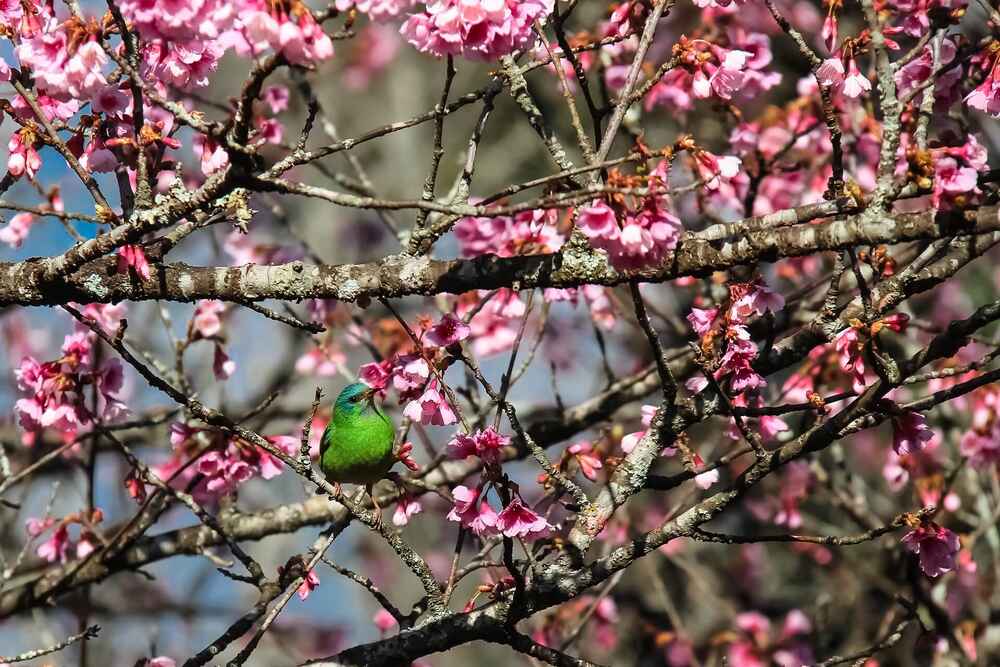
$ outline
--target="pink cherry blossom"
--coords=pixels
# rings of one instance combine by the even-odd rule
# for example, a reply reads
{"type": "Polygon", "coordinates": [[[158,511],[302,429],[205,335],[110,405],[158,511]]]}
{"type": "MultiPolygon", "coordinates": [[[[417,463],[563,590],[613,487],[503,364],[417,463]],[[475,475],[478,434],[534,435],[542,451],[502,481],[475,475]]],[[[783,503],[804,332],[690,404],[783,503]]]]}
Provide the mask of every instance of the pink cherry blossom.
{"type": "Polygon", "coordinates": [[[268,105],[272,113],[277,114],[287,109],[289,103],[290,95],[287,87],[280,85],[273,85],[264,89],[260,98],[268,105]]]}
{"type": "Polygon", "coordinates": [[[382,362],[372,362],[362,365],[359,370],[359,380],[378,391],[380,396],[384,397],[387,388],[389,383],[393,378],[392,371],[393,365],[391,360],[386,360],[382,362]]]}
{"type": "Polygon", "coordinates": [[[535,40],[533,21],[543,18],[553,10],[554,0],[438,0],[427,5],[424,12],[411,15],[403,25],[401,31],[408,41],[421,51],[435,56],[458,55],[469,59],[491,61],[513,52],[531,47],[535,40]]]}
{"type": "Polygon", "coordinates": [[[759,279],[755,282],[747,284],[745,288],[741,288],[741,293],[734,296],[738,297],[731,304],[730,318],[737,322],[743,322],[754,316],[760,316],[766,313],[778,313],[784,308],[785,300],[780,294],[773,291],[759,279]]]}
{"type": "MultiPolygon", "coordinates": [[[[731,50],[726,53],[717,69],[713,72],[708,80],[712,90],[720,99],[729,100],[740,90],[746,78],[744,73],[748,57],[753,55],[745,51],[737,50],[731,50]]],[[[696,95],[697,93],[697,74],[696,76],[696,95]]]]}
{"type": "Polygon", "coordinates": [[[214,139],[203,134],[198,133],[194,135],[193,146],[196,152],[200,157],[200,166],[202,173],[208,176],[226,167],[229,162],[229,157],[223,146],[214,139]]]}
{"type": "Polygon", "coordinates": [[[352,8],[369,15],[373,21],[385,21],[396,17],[415,4],[415,0],[336,0],[335,5],[339,11],[344,12],[352,8]]]}
{"type": "Polygon", "coordinates": [[[142,247],[137,245],[126,245],[119,248],[117,253],[118,255],[117,272],[128,275],[132,271],[138,276],[145,280],[149,280],[151,273],[150,266],[142,247]]]}
{"type": "Polygon", "coordinates": [[[133,469],[125,478],[123,484],[129,496],[139,504],[145,502],[147,495],[147,491],[146,486],[133,469]]]}
{"type": "Polygon", "coordinates": [[[480,489],[471,489],[463,485],[453,488],[454,505],[447,515],[448,520],[458,522],[472,530],[474,534],[481,536],[495,534],[498,516],[485,498],[481,498],[480,489]]]}
{"type": "Polygon", "coordinates": [[[373,622],[380,633],[384,634],[388,632],[393,628],[397,626],[397,621],[388,611],[383,608],[380,608],[373,617],[373,622]]]}
{"type": "Polygon", "coordinates": [[[597,471],[603,468],[603,462],[598,454],[596,454],[592,444],[588,442],[578,442],[567,448],[567,452],[574,457],[580,467],[581,473],[588,479],[592,481],[596,481],[598,473],[597,471]]]}
{"type": "Polygon", "coordinates": [[[494,294],[485,291],[475,292],[475,299],[460,299],[457,305],[455,314],[464,319],[478,304],[480,298],[490,297],[485,306],[478,310],[469,323],[471,334],[473,352],[480,357],[495,355],[510,349],[516,339],[520,324],[526,310],[526,306],[517,293],[508,288],[502,288],[494,294]]]}
{"type": "Polygon", "coordinates": [[[718,314],[718,308],[703,309],[692,306],[691,312],[685,317],[699,336],[703,336],[710,330],[712,325],[718,314]]]}
{"type": "Polygon", "coordinates": [[[845,72],[843,64],[840,58],[828,58],[821,63],[815,73],[820,85],[839,89],[843,85],[845,72]]]}
{"type": "MultiPolygon", "coordinates": [[[[639,442],[646,434],[646,429],[628,434],[622,438],[621,447],[624,453],[629,454],[639,442]]],[[[656,412],[658,408],[654,405],[643,405],[641,408],[641,420],[643,425],[648,429],[651,425],[656,412]]]]}
{"type": "MultiPolygon", "coordinates": [[[[393,388],[399,393],[401,402],[415,399],[423,390],[431,375],[430,365],[422,356],[412,355],[396,355],[390,363],[389,370],[393,388]]],[[[365,366],[368,376],[375,372],[370,364],[365,366]]],[[[377,383],[371,384],[377,387],[377,383]]]]}
{"type": "Polygon", "coordinates": [[[253,135],[255,143],[258,145],[265,143],[280,145],[282,142],[284,131],[282,124],[276,119],[259,118],[255,119],[255,131],[253,135]]]}
{"type": "Polygon", "coordinates": [[[794,609],[786,617],[779,636],[774,636],[769,619],[762,614],[752,611],[739,614],[735,620],[740,635],[730,644],[727,657],[729,663],[735,667],[765,667],[771,664],[775,664],[781,667],[798,667],[815,662],[809,646],[801,637],[811,632],[811,623],[800,610],[794,609]]]}
{"type": "Polygon", "coordinates": [[[606,251],[612,264],[619,270],[630,270],[661,262],[669,251],[673,250],[679,241],[682,228],[680,221],[669,210],[669,198],[663,193],[667,180],[667,162],[662,160],[649,179],[651,194],[632,205],[621,206],[618,212],[603,200],[597,200],[580,209],[577,221],[578,227],[589,240],[592,246],[606,251]]]}
{"type": "MultiPolygon", "coordinates": [[[[74,99],[66,100],[58,99],[42,92],[37,97],[37,102],[45,117],[50,120],[68,120],[79,111],[80,103],[74,99]]],[[[17,116],[26,120],[34,118],[34,111],[21,96],[16,96],[11,100],[11,104],[17,116]]]]}
{"type": "Polygon", "coordinates": [[[555,253],[562,245],[565,237],[557,231],[558,210],[534,210],[519,213],[514,216],[469,217],[463,218],[456,223],[454,233],[459,242],[463,256],[473,257],[488,253],[503,257],[509,257],[527,253],[534,254],[555,253]]]}
{"type": "Polygon", "coordinates": [[[90,531],[83,531],[75,546],[75,557],[78,559],[86,558],[89,554],[96,550],[98,541],[96,536],[90,531]]]}
{"type": "Polygon", "coordinates": [[[960,441],[960,450],[962,455],[968,458],[971,465],[976,468],[986,468],[1000,464],[1000,422],[993,421],[992,425],[981,432],[977,429],[970,430],[963,435],[960,441]]]}
{"type": "Polygon", "coordinates": [[[166,41],[156,41],[145,44],[144,55],[144,62],[146,74],[168,83],[181,90],[186,90],[197,87],[209,86],[209,75],[216,71],[218,64],[224,53],[225,49],[220,41],[192,41],[186,42],[166,41]]]}
{"type": "MultiPolygon", "coordinates": [[[[699,473],[693,478],[696,485],[703,489],[707,489],[719,481],[719,473],[718,468],[699,473]]],[[[703,467],[705,463],[702,457],[698,454],[694,452],[692,463],[696,469],[703,467]]]]}
{"type": "Polygon", "coordinates": [[[528,508],[518,499],[514,499],[503,509],[496,519],[496,529],[507,537],[522,537],[530,540],[549,535],[554,528],[548,521],[528,508]]]}
{"type": "Polygon", "coordinates": [[[857,98],[871,90],[871,82],[862,74],[858,68],[855,60],[851,58],[842,86],[843,94],[850,98],[857,98]]]}
{"type": "Polygon", "coordinates": [[[107,146],[108,144],[99,137],[94,136],[87,144],[80,159],[80,164],[90,172],[106,173],[114,171],[120,162],[115,155],[107,146]]]}
{"type": "Polygon", "coordinates": [[[7,169],[13,177],[18,178],[25,174],[32,180],[41,167],[41,159],[37,151],[34,147],[34,136],[31,131],[24,129],[11,134],[8,144],[9,155],[7,165],[7,169]]]}
{"type": "Polygon", "coordinates": [[[66,91],[71,97],[79,99],[88,99],[95,96],[104,90],[108,83],[102,72],[103,66],[108,62],[108,58],[100,44],[95,40],[91,40],[78,47],[76,51],[61,70],[58,77],[64,81],[66,91]]]}
{"type": "Polygon", "coordinates": [[[206,0],[161,2],[154,0],[128,0],[122,3],[122,13],[131,20],[142,36],[148,39],[175,40],[183,43],[191,41],[214,39],[231,24],[239,3],[224,2],[220,0],[206,0]]]}
{"type": "Polygon", "coordinates": [[[412,420],[421,424],[443,426],[456,423],[457,419],[454,410],[437,386],[436,379],[427,388],[420,397],[409,402],[403,410],[403,415],[412,420]]]}
{"type": "Polygon", "coordinates": [[[159,656],[147,660],[144,667],[176,667],[176,661],[166,656],[159,656]]]}
{"type": "Polygon", "coordinates": [[[221,317],[226,308],[223,302],[216,300],[202,300],[197,303],[192,323],[193,330],[204,338],[211,338],[217,336],[221,331],[222,322],[221,317]]]}
{"type": "Polygon", "coordinates": [[[71,437],[81,428],[89,427],[96,417],[110,421],[116,419],[127,410],[118,397],[122,384],[122,372],[120,362],[112,358],[99,368],[93,368],[92,341],[95,336],[88,331],[75,331],[64,339],[62,351],[64,356],[54,361],[41,363],[31,357],[25,357],[15,371],[19,389],[27,395],[15,403],[14,412],[25,431],[36,431],[46,428],[53,428],[71,437]],[[96,404],[91,400],[92,392],[86,390],[90,386],[97,387],[96,404]]]}
{"type": "Polygon", "coordinates": [[[40,535],[53,525],[55,524],[55,519],[48,517],[41,519],[31,517],[26,520],[26,531],[30,538],[36,537],[40,535]]]}
{"type": "Polygon", "coordinates": [[[69,560],[69,553],[71,545],[67,523],[60,523],[49,538],[38,546],[36,552],[39,557],[48,562],[55,562],[64,563],[69,560]]]}
{"type": "Polygon", "coordinates": [[[620,444],[623,452],[627,454],[631,453],[638,444],[642,438],[646,435],[646,431],[638,431],[625,435],[622,439],[620,444]]]}
{"type": "Polygon", "coordinates": [[[472,435],[465,433],[457,433],[447,445],[448,454],[451,458],[458,459],[463,459],[472,456],[478,455],[477,439],[472,435]]]}
{"type": "MultiPolygon", "coordinates": [[[[284,472],[284,465],[279,459],[265,450],[237,438],[231,438],[220,432],[206,429],[195,429],[179,422],[171,425],[171,458],[153,467],[154,472],[163,479],[170,479],[176,488],[187,488],[199,474],[202,478],[194,487],[193,494],[199,502],[214,504],[246,482],[256,477],[268,480],[284,472]],[[214,445],[213,450],[203,454],[205,443],[214,445]],[[192,457],[201,453],[194,465],[186,465],[192,457]]],[[[299,438],[292,436],[266,436],[267,440],[277,449],[292,457],[297,456],[300,444],[299,438]]]]}
{"type": "Polygon", "coordinates": [[[647,110],[659,105],[665,105],[679,111],[687,111],[693,108],[693,100],[713,97],[728,101],[739,95],[747,99],[778,84],[782,78],[779,73],[765,71],[771,59],[768,36],[757,33],[750,34],[742,32],[733,32],[729,48],[698,38],[682,36],[674,48],[674,54],[679,66],[673,68],[652,87],[645,103],[647,110]]]}
{"type": "Polygon", "coordinates": [[[407,525],[411,517],[421,512],[422,508],[420,502],[413,497],[408,495],[403,495],[398,501],[392,519],[393,524],[397,526],[403,526],[407,525]]]}
{"type": "Polygon", "coordinates": [[[6,243],[14,248],[20,247],[24,240],[28,235],[35,221],[35,217],[30,213],[22,212],[16,214],[8,221],[6,225],[0,228],[0,242],[6,243]]]}
{"type": "Polygon", "coordinates": [[[988,114],[996,118],[1000,117],[1000,50],[988,48],[976,56],[974,63],[987,72],[984,80],[965,97],[965,101],[968,106],[988,114]]]}
{"type": "Polygon", "coordinates": [[[441,347],[447,347],[465,339],[469,337],[471,331],[470,327],[461,320],[450,314],[445,314],[437,324],[428,329],[425,335],[425,341],[434,346],[441,347]]]}
{"type": "Polygon", "coordinates": [[[322,345],[314,347],[304,354],[296,361],[295,368],[296,372],[309,375],[314,375],[322,377],[331,377],[335,376],[345,369],[347,358],[346,354],[332,343],[328,342],[322,345]]]}
{"type": "Polygon", "coordinates": [[[921,449],[934,435],[933,431],[929,428],[925,417],[921,413],[913,412],[905,412],[903,415],[892,419],[893,431],[893,449],[898,455],[902,456],[921,449]]]}
{"type": "Polygon", "coordinates": [[[588,206],[582,207],[579,211],[577,219],[578,228],[590,238],[605,238],[614,236],[618,230],[617,220],[614,212],[604,200],[596,200],[588,206]]]}
{"type": "MultiPolygon", "coordinates": [[[[943,74],[937,70],[951,64],[957,54],[957,45],[950,39],[944,38],[936,49],[938,54],[935,57],[935,48],[929,45],[924,48],[919,57],[913,59],[898,71],[895,77],[900,94],[910,94],[934,75],[935,79],[934,94],[938,104],[945,102],[953,103],[958,101],[961,92],[955,87],[962,77],[962,68],[949,68],[943,74]]],[[[921,100],[924,92],[918,91],[915,100],[921,100]]]]}
{"type": "Polygon", "coordinates": [[[483,430],[479,430],[471,434],[457,434],[447,445],[448,453],[452,458],[461,459],[470,456],[477,456],[487,463],[493,465],[499,465],[503,448],[511,443],[511,439],[499,433],[490,426],[483,430]]]}
{"type": "Polygon", "coordinates": [[[301,600],[307,599],[311,592],[317,588],[320,584],[320,579],[314,568],[308,571],[303,581],[299,586],[296,592],[301,600]]]}
{"type": "Polygon", "coordinates": [[[234,46],[239,53],[247,55],[269,49],[282,53],[291,63],[306,66],[331,58],[333,54],[333,43],[316,20],[307,6],[301,2],[271,2],[267,0],[243,0],[232,31],[223,36],[225,42],[234,46]]]}
{"type": "Polygon", "coordinates": [[[902,543],[911,551],[919,556],[920,566],[923,572],[930,577],[936,577],[955,568],[955,559],[960,547],[958,536],[951,531],[929,520],[924,519],[902,538],[902,543]]]}
{"type": "Polygon", "coordinates": [[[777,509],[772,518],[775,524],[787,527],[793,531],[802,526],[802,516],[799,509],[799,505],[808,495],[815,478],[807,464],[800,462],[795,462],[788,466],[781,478],[781,486],[777,501],[777,509]]]}
{"type": "MultiPolygon", "coordinates": [[[[251,461],[254,453],[257,457],[257,466],[260,476],[266,480],[271,479],[282,473],[284,464],[280,459],[265,450],[256,447],[252,450],[248,451],[247,455],[251,461]]],[[[277,436],[268,436],[264,439],[288,456],[293,457],[297,456],[300,446],[300,440],[294,436],[281,435],[277,436]]]]}
{"type": "Polygon", "coordinates": [[[739,158],[735,156],[718,156],[704,150],[699,150],[694,154],[696,167],[701,179],[705,181],[705,188],[716,189],[720,186],[720,179],[726,180],[734,178],[739,174],[742,164],[739,158]]]}
{"type": "Polygon", "coordinates": [[[853,380],[852,389],[856,392],[863,391],[866,383],[865,378],[865,372],[866,368],[862,352],[864,345],[864,340],[858,327],[850,326],[835,337],[835,347],[839,355],[841,369],[850,374],[853,380]]]}
{"type": "Polygon", "coordinates": [[[420,466],[412,456],[413,446],[411,442],[407,441],[400,444],[395,454],[395,458],[410,470],[414,472],[419,471],[420,466]]]}

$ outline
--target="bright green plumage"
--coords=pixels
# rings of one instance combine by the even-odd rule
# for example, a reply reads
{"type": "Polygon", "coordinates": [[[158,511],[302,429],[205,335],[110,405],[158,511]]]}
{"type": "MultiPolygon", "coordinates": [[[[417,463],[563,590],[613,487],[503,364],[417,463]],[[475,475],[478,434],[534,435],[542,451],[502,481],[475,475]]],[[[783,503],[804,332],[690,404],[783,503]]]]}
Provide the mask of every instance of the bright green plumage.
{"type": "Polygon", "coordinates": [[[344,388],[335,402],[332,417],[324,432],[321,442],[321,468],[330,482],[361,484],[369,487],[384,477],[394,463],[393,447],[395,431],[392,421],[374,404],[370,388],[360,383],[354,383],[344,388]]]}

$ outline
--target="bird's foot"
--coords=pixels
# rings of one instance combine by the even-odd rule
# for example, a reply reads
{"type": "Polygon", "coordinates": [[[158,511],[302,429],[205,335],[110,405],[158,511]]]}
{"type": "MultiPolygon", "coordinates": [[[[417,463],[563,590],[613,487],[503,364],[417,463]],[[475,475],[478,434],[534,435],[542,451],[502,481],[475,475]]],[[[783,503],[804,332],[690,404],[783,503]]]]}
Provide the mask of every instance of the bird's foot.
{"type": "Polygon", "coordinates": [[[376,505],[373,512],[374,520],[373,528],[378,532],[382,532],[386,525],[383,520],[383,516],[381,508],[376,505]]]}
{"type": "Polygon", "coordinates": [[[373,492],[373,485],[366,485],[366,490],[371,499],[373,507],[373,516],[374,520],[373,527],[377,532],[382,532],[385,526],[382,515],[382,510],[373,492]]]}

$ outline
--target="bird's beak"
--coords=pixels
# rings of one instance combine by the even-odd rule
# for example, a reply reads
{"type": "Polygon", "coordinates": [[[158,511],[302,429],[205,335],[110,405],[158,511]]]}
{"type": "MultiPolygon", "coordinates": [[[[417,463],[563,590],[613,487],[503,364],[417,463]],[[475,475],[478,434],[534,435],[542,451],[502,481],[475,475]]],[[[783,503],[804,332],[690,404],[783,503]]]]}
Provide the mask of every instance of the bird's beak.
{"type": "Polygon", "coordinates": [[[370,405],[374,404],[375,397],[377,393],[376,389],[370,387],[362,393],[362,399],[370,405]]]}

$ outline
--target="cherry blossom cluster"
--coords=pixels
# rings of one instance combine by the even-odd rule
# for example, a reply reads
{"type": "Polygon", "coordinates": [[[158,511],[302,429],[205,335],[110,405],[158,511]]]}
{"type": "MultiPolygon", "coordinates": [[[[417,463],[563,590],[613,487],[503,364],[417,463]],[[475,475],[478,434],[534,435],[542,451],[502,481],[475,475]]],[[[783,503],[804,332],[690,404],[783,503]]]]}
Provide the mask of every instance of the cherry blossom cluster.
{"type": "Polygon", "coordinates": [[[458,423],[455,409],[432,366],[438,364],[439,358],[447,356],[446,349],[470,337],[473,329],[455,314],[443,315],[437,323],[426,321],[421,333],[419,350],[415,350],[410,346],[404,347],[382,362],[373,362],[363,365],[359,372],[359,378],[385,397],[390,387],[397,392],[400,405],[404,405],[403,415],[420,424],[443,426],[458,423]]]}
{"type": "MultiPolygon", "coordinates": [[[[995,468],[1000,462],[1000,393],[993,387],[984,387],[959,403],[955,408],[963,408],[972,414],[972,418],[969,430],[964,433],[960,442],[961,453],[967,458],[972,466],[982,469],[995,468]]],[[[956,377],[955,382],[969,380],[975,377],[975,372],[956,377]]]]}
{"type": "MultiPolygon", "coordinates": [[[[187,489],[193,486],[191,492],[199,502],[217,503],[219,499],[231,493],[244,483],[256,477],[269,480],[283,472],[283,463],[272,454],[248,442],[212,429],[196,427],[180,422],[174,422],[170,428],[171,455],[169,459],[153,467],[153,472],[161,479],[181,489],[187,489]]],[[[270,436],[266,439],[277,449],[290,456],[295,456],[299,449],[299,440],[291,436],[270,436]]],[[[142,491],[132,487],[133,497],[142,498],[142,491]]]]}
{"type": "Polygon", "coordinates": [[[737,99],[750,99],[781,83],[781,74],[766,70],[772,59],[768,35],[735,29],[729,31],[724,39],[728,47],[699,37],[682,36],[673,47],[673,67],[654,85],[645,99],[647,111],[661,105],[678,112],[691,111],[696,100],[714,99],[727,102],[737,99]]]}
{"type": "Polygon", "coordinates": [[[960,548],[960,542],[958,536],[952,531],[924,518],[919,519],[907,517],[911,530],[902,538],[902,542],[909,550],[918,555],[921,568],[928,577],[937,577],[946,572],[954,570],[956,566],[956,557],[960,548]]]}
{"type": "MultiPolygon", "coordinates": [[[[751,319],[769,313],[778,313],[784,306],[784,297],[770,289],[759,279],[752,283],[738,283],[730,285],[728,305],[709,308],[694,307],[687,318],[693,329],[699,336],[702,353],[710,361],[712,378],[719,383],[725,383],[734,395],[761,388],[765,385],[763,378],[754,370],[752,365],[758,354],[758,350],[747,327],[751,319]]],[[[698,392],[709,386],[709,380],[703,375],[695,375],[686,382],[689,391],[698,392]]]]}
{"type": "MultiPolygon", "coordinates": [[[[894,449],[888,450],[882,472],[888,487],[893,493],[903,493],[910,483],[914,495],[923,507],[939,507],[952,513],[961,507],[961,497],[945,485],[945,471],[946,461],[940,438],[935,434],[919,442],[920,447],[898,455],[894,449]]],[[[920,430],[921,434],[928,431],[920,430]]]]}
{"type": "Polygon", "coordinates": [[[453,232],[464,257],[473,257],[489,254],[505,257],[528,254],[549,254],[557,252],[562,246],[565,240],[565,235],[559,231],[559,211],[552,209],[521,212],[513,216],[467,217],[460,219],[454,227],[453,232]]]}
{"type": "Polygon", "coordinates": [[[812,624],[806,615],[799,609],[794,609],[788,612],[780,629],[777,633],[772,629],[770,620],[763,614],[753,611],[741,613],[736,618],[737,637],[729,644],[727,652],[728,663],[736,667],[758,667],[768,664],[774,664],[783,667],[797,667],[801,665],[814,664],[813,652],[806,640],[813,630],[812,624]]]}
{"type": "Polygon", "coordinates": [[[676,248],[682,229],[680,221],[670,210],[670,201],[666,191],[668,179],[669,163],[663,159],[648,178],[627,176],[619,173],[612,173],[609,177],[609,183],[626,187],[647,184],[649,195],[638,198],[613,198],[610,202],[600,199],[580,209],[577,216],[577,226],[596,248],[606,251],[612,264],[618,269],[627,270],[660,263],[668,252],[676,248]]]}
{"type": "Polygon", "coordinates": [[[447,450],[450,457],[456,459],[463,459],[473,456],[478,457],[486,466],[496,469],[500,466],[503,448],[510,444],[510,438],[501,434],[495,428],[489,427],[488,428],[470,433],[459,433],[454,436],[447,446],[447,450]]]}
{"type": "MultiPolygon", "coordinates": [[[[138,144],[133,135],[134,100],[121,80],[108,80],[123,52],[110,41],[118,29],[110,13],[99,19],[73,14],[67,19],[51,4],[26,0],[3,11],[0,22],[13,39],[19,66],[32,74],[38,106],[50,122],[70,121],[87,102],[93,115],[77,126],[67,145],[84,169],[93,172],[110,172],[123,162],[134,165],[136,149],[147,151],[161,170],[156,176],[157,187],[165,188],[174,177],[175,158],[159,151],[180,149],[182,143],[173,135],[175,118],[160,105],[143,105],[144,126],[138,144]]],[[[138,0],[119,3],[122,13],[141,39],[140,73],[158,95],[169,100],[178,91],[207,86],[222,56],[231,49],[244,56],[255,56],[270,49],[294,64],[310,65],[333,56],[333,44],[307,6],[299,0],[282,1],[246,0],[236,3],[207,1],[162,3],[138,0]]],[[[41,167],[39,130],[31,106],[19,95],[10,103],[22,127],[8,139],[8,170],[12,176],[34,178],[41,167]]],[[[216,140],[196,132],[192,143],[205,175],[218,171],[228,163],[228,156],[216,140]]],[[[254,119],[254,141],[280,143],[283,133],[279,122],[260,115],[254,119]]],[[[123,261],[144,277],[149,277],[142,260],[133,253],[123,261]]],[[[287,98],[269,98],[267,90],[264,97],[275,114],[287,105],[287,98]]],[[[5,239],[9,244],[23,239],[29,219],[19,219],[20,238],[5,239]]],[[[2,62],[0,79],[10,80],[11,68],[2,62]]],[[[136,174],[132,169],[129,174],[134,186],[136,174]]]]}
{"type": "Polygon", "coordinates": [[[394,18],[415,4],[416,0],[336,0],[335,6],[341,11],[346,11],[354,8],[368,15],[372,20],[383,21],[394,18]]]}
{"type": "Polygon", "coordinates": [[[986,74],[982,82],[966,96],[965,101],[970,107],[989,114],[995,118],[1000,117],[1000,42],[994,40],[973,58],[973,65],[986,74]]]}
{"type": "Polygon", "coordinates": [[[905,313],[898,313],[879,320],[870,326],[866,326],[861,320],[854,318],[848,327],[841,331],[834,340],[834,346],[838,354],[840,369],[852,377],[852,390],[859,393],[863,391],[868,381],[869,370],[865,360],[871,354],[878,354],[878,335],[883,329],[901,333],[905,331],[909,318],[905,313]]]}
{"type": "MultiPolygon", "coordinates": [[[[513,216],[465,217],[458,221],[453,230],[463,256],[475,257],[487,254],[505,257],[527,254],[551,254],[559,251],[567,237],[561,228],[558,211],[551,209],[521,212],[513,216]]],[[[481,356],[488,356],[510,349],[524,313],[524,304],[515,292],[504,289],[493,296],[484,308],[478,310],[470,322],[474,351],[481,356]]],[[[586,285],[580,288],[546,289],[543,294],[546,301],[577,304],[582,298],[595,322],[609,330],[615,323],[614,307],[604,286],[586,285]]],[[[456,311],[462,316],[478,308],[478,300],[489,294],[484,291],[477,294],[469,294],[459,298],[456,311]]]]}
{"type": "Polygon", "coordinates": [[[454,505],[447,516],[448,520],[458,522],[478,536],[485,537],[500,535],[510,538],[521,538],[529,541],[550,536],[556,527],[549,523],[545,517],[535,512],[519,497],[514,497],[498,513],[488,499],[489,488],[481,484],[474,489],[461,484],[452,490],[454,505]]]}
{"type": "Polygon", "coordinates": [[[103,521],[104,515],[101,509],[96,508],[90,511],[75,512],[58,520],[48,516],[42,519],[30,518],[26,521],[26,531],[29,538],[34,540],[49,532],[48,537],[37,546],[36,553],[44,562],[65,563],[70,560],[84,558],[100,546],[95,527],[103,521]],[[70,527],[78,525],[78,538],[72,539],[70,532],[70,527]]]}
{"type": "Polygon", "coordinates": [[[508,484],[501,470],[502,457],[504,448],[511,444],[511,439],[497,431],[494,426],[468,433],[458,433],[447,443],[447,454],[454,459],[478,458],[484,465],[484,476],[479,486],[473,489],[462,484],[453,489],[454,506],[447,515],[448,520],[459,522],[478,536],[485,537],[499,534],[509,538],[519,537],[531,540],[550,535],[555,527],[542,516],[534,512],[522,499],[516,486],[508,484]],[[513,497],[503,504],[502,509],[498,514],[488,500],[489,488],[503,485],[503,490],[496,491],[502,499],[513,492],[513,497]]]}
{"type": "MultiPolygon", "coordinates": [[[[97,352],[97,335],[79,324],[63,341],[61,357],[44,363],[31,356],[23,357],[15,371],[18,388],[25,395],[15,403],[14,412],[25,432],[24,441],[30,445],[44,429],[56,430],[65,441],[72,441],[80,432],[86,432],[97,423],[110,423],[129,411],[121,399],[124,377],[122,365],[115,357],[100,363],[97,352]]],[[[95,306],[84,309],[84,314],[99,320],[106,330],[115,331],[118,325],[117,317],[122,312],[120,308],[95,306]]]]}
{"type": "Polygon", "coordinates": [[[490,61],[533,45],[535,38],[534,21],[544,19],[552,10],[555,0],[499,0],[479,1],[459,0],[434,0],[427,3],[424,11],[410,16],[402,26],[402,32],[408,41],[421,51],[440,57],[448,55],[490,61]]]}
{"type": "Polygon", "coordinates": [[[901,203],[900,210],[924,210],[929,207],[939,210],[959,209],[980,201],[982,193],[977,182],[981,174],[988,170],[987,152],[975,135],[968,135],[952,144],[943,144],[933,148],[922,150],[907,142],[905,149],[905,158],[897,162],[897,173],[904,174],[924,192],[930,191],[931,194],[901,203]]]}
{"type": "Polygon", "coordinates": [[[140,34],[150,40],[155,52],[150,60],[159,72],[170,72],[172,81],[183,80],[199,86],[207,85],[204,75],[214,70],[220,57],[230,48],[243,55],[255,56],[269,49],[282,54],[290,62],[306,65],[333,57],[333,45],[306,4],[298,0],[243,0],[233,3],[215,1],[164,3],[139,0],[122,3],[122,12],[134,22],[140,34]]]}

